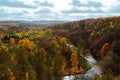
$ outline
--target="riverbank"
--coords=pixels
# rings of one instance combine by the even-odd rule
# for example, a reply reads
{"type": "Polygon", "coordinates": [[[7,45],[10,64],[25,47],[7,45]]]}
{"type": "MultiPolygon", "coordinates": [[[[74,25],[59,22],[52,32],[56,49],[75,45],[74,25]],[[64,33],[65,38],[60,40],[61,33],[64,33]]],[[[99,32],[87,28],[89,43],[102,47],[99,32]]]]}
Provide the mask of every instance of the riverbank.
{"type": "MultiPolygon", "coordinates": [[[[99,65],[97,61],[90,55],[84,57],[92,64],[92,68],[85,73],[83,74],[77,74],[77,76],[87,78],[91,78],[96,74],[101,74],[101,70],[99,65]]],[[[69,75],[71,76],[66,76],[62,79],[65,80],[73,80],[74,79],[76,75],[69,75]]]]}

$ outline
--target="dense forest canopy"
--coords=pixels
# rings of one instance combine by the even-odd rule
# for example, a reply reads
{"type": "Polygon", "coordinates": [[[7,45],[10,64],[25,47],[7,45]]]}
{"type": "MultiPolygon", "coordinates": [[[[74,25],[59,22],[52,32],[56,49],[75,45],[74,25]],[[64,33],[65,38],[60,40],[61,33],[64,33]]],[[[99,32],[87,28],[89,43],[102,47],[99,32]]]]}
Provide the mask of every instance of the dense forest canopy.
{"type": "Polygon", "coordinates": [[[119,75],[120,73],[119,67],[120,69],[119,63],[120,57],[119,59],[120,53],[120,18],[119,16],[117,17],[109,17],[105,18],[89,19],[77,21],[72,22],[59,25],[54,25],[56,26],[48,27],[53,30],[54,30],[54,34],[60,35],[67,37],[71,42],[73,44],[77,47],[79,48],[77,49],[81,49],[84,51],[81,53],[85,54],[87,53],[86,50],[90,50],[89,51],[96,60],[100,61],[104,72],[110,68],[112,71],[114,75],[119,75]],[[108,63],[109,61],[110,59],[110,63],[108,63]],[[103,68],[103,66],[104,66],[106,67],[103,68]],[[102,62],[103,61],[105,62],[102,62]],[[107,63],[109,64],[106,64],[107,63]]]}
{"type": "Polygon", "coordinates": [[[90,54],[98,61],[101,66],[102,70],[102,75],[104,76],[100,77],[99,75],[95,76],[92,80],[110,80],[119,78],[120,74],[120,63],[119,65],[120,57],[120,18],[119,16],[117,17],[100,18],[94,19],[89,19],[71,22],[53,25],[48,27],[36,29],[31,28],[24,28],[24,26],[20,26],[16,24],[0,24],[0,80],[53,80],[61,80],[64,76],[68,75],[83,74],[87,72],[92,66],[85,58],[86,55],[90,54]]]}

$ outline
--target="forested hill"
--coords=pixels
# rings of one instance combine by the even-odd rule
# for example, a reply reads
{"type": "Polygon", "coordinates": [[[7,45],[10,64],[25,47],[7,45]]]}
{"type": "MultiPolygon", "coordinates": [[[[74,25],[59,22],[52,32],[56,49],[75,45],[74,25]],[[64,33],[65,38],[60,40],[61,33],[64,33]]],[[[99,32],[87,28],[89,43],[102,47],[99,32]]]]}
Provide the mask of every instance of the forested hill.
{"type": "Polygon", "coordinates": [[[68,30],[72,32],[76,32],[77,30],[77,32],[80,31],[78,32],[85,31],[91,33],[92,31],[99,27],[99,29],[100,29],[104,27],[110,26],[110,22],[115,24],[114,25],[114,26],[118,26],[120,23],[120,16],[116,17],[99,18],[95,19],[91,18],[92,19],[87,19],[83,20],[70,22],[61,24],[56,24],[58,25],[47,27],[49,28],[59,30],[68,30]]]}
{"type": "Polygon", "coordinates": [[[92,53],[92,55],[98,62],[101,68],[101,74],[96,76],[92,79],[87,79],[90,80],[119,80],[120,78],[120,62],[119,64],[120,58],[120,17],[109,17],[107,18],[89,19],[61,24],[59,24],[42,29],[37,28],[26,28],[26,26],[22,26],[14,24],[0,24],[0,80],[17,80],[15,79],[22,80],[29,80],[27,79],[34,80],[62,80],[63,77],[67,75],[84,74],[89,70],[90,70],[92,66],[86,59],[87,56],[91,56],[92,53]]]}
{"type": "Polygon", "coordinates": [[[120,16],[116,17],[109,17],[105,18],[89,19],[77,21],[72,22],[63,24],[57,25],[51,27],[47,27],[49,28],[53,30],[54,30],[54,34],[61,35],[69,38],[72,43],[80,49],[84,55],[86,52],[86,50],[91,52],[90,53],[94,56],[93,57],[98,60],[108,61],[104,63],[105,67],[104,66],[104,71],[106,71],[110,67],[114,74],[119,74],[120,72],[120,66],[117,64],[119,64],[120,56],[120,16]],[[108,59],[110,60],[105,60],[108,59]],[[108,57],[109,55],[109,59],[108,57]],[[111,62],[112,61],[114,62],[111,62]],[[108,63],[109,62],[111,63],[108,63]],[[106,64],[107,63],[109,64],[106,64]]]}

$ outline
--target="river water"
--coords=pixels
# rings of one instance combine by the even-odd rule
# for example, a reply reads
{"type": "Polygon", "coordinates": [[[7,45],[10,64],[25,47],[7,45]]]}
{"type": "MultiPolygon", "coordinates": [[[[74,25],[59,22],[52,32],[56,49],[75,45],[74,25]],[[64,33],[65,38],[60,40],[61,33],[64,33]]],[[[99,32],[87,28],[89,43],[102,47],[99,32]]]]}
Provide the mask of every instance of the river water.
{"type": "MultiPolygon", "coordinates": [[[[95,75],[93,74],[101,74],[101,70],[99,65],[97,61],[90,55],[85,57],[92,65],[92,68],[91,69],[86,72],[88,73],[76,75],[78,76],[86,78],[91,78],[95,75]]],[[[72,76],[66,76],[62,79],[65,80],[74,80],[72,79],[76,76],[74,75],[70,75],[72,76]]]]}

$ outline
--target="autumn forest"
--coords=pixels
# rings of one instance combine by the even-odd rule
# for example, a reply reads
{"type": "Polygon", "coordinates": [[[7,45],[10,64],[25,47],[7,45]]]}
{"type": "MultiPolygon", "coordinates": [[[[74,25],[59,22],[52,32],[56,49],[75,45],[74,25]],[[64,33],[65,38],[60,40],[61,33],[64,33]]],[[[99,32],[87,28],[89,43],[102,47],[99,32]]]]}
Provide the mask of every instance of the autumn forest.
{"type": "Polygon", "coordinates": [[[119,80],[120,78],[120,24],[120,17],[118,16],[116,17],[99,18],[93,19],[88,19],[77,21],[63,22],[50,25],[39,25],[35,25],[31,24],[29,28],[28,24],[23,23],[25,24],[24,25],[16,22],[12,23],[4,22],[0,22],[0,80],[64,80],[64,77],[74,75],[73,80],[119,80]],[[83,77],[79,76],[79,74],[83,74],[83,76],[94,66],[86,59],[86,56],[88,56],[90,55],[96,60],[99,65],[101,70],[101,74],[94,74],[94,76],[90,77],[83,77]]]}

